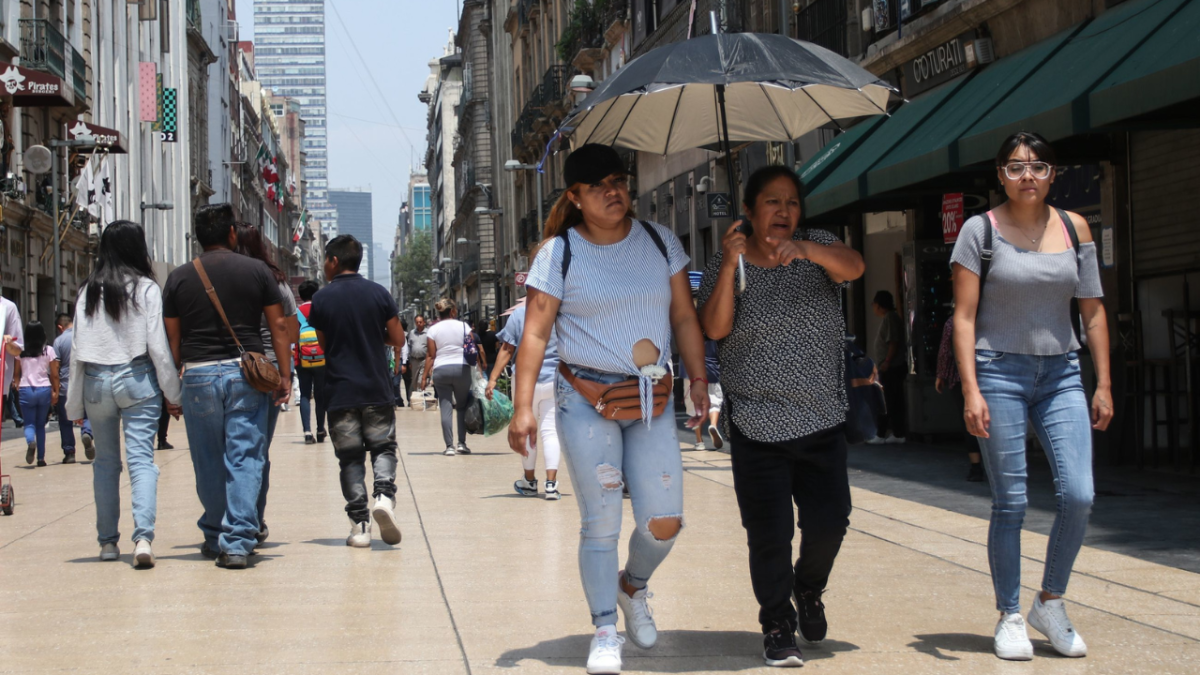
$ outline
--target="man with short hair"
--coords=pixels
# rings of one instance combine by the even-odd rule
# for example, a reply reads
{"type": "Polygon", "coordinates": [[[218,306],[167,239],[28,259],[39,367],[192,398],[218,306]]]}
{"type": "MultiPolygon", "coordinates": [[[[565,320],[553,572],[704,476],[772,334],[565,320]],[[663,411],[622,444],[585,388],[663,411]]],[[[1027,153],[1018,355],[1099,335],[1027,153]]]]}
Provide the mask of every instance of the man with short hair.
{"type": "Polygon", "coordinates": [[[310,279],[300,283],[298,290],[302,303],[299,307],[299,317],[301,324],[301,335],[296,351],[297,358],[296,363],[300,394],[300,408],[305,444],[323,443],[326,438],[326,402],[324,396],[326,364],[325,355],[319,344],[313,344],[315,333],[308,321],[312,305],[312,299],[320,287],[319,282],[310,279]],[[315,402],[316,425],[316,435],[315,440],[311,432],[310,411],[313,402],[315,402]]]}
{"type": "Polygon", "coordinates": [[[414,328],[407,333],[406,340],[409,347],[408,360],[405,384],[407,398],[411,407],[412,398],[413,382],[420,383],[424,372],[428,350],[428,338],[426,330],[426,321],[424,316],[418,314],[414,320],[414,328]]]}
{"type": "Polygon", "coordinates": [[[177,267],[167,278],[164,293],[164,319],[174,358],[183,366],[183,414],[203,513],[198,524],[205,538],[201,553],[215,559],[218,566],[230,569],[245,569],[261,528],[257,509],[267,437],[268,407],[286,401],[290,393],[290,352],[287,323],[278,286],[269,268],[262,261],[235,253],[237,238],[233,209],[228,203],[202,206],[194,214],[195,239],[204,249],[199,259],[241,347],[234,340],[212,301],[194,263],[177,267]],[[279,388],[271,394],[259,392],[249,383],[240,366],[241,350],[261,353],[264,349],[259,327],[265,313],[281,377],[279,388]]]}
{"type": "Polygon", "coordinates": [[[401,535],[394,513],[396,467],[395,413],[390,376],[384,357],[386,345],[400,350],[406,343],[399,321],[397,305],[387,290],[357,273],[362,259],[362,246],[352,235],[341,235],[326,244],[324,270],[328,284],[315,295],[308,318],[326,355],[326,397],[331,438],[340,467],[340,482],[352,528],[346,544],[355,547],[370,547],[372,515],[379,526],[382,540],[391,546],[400,543],[401,535]],[[365,483],[365,458],[369,452],[372,462],[374,507],[369,511],[365,483]]]}
{"type": "MultiPolygon", "coordinates": [[[[75,463],[76,444],[74,432],[74,423],[66,413],[66,403],[68,384],[70,373],[70,358],[73,345],[73,320],[71,314],[61,313],[56,317],[56,327],[59,335],[53,343],[53,349],[59,362],[60,392],[56,408],[62,448],[64,455],[63,464],[75,463]]],[[[95,452],[92,428],[85,415],[82,426],[81,437],[87,459],[94,460],[95,452]]]]}

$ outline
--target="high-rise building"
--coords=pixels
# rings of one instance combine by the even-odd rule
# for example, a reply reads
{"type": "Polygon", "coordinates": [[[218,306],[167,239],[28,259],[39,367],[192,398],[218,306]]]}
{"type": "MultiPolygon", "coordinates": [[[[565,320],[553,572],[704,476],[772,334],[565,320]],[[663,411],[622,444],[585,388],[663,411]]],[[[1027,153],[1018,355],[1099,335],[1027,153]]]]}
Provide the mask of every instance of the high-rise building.
{"type": "Polygon", "coordinates": [[[305,125],[304,149],[306,154],[305,179],[305,203],[312,216],[319,219],[327,237],[338,234],[338,213],[328,198],[328,165],[326,111],[326,62],[323,2],[311,0],[254,0],[255,14],[255,62],[258,80],[276,95],[295,99],[300,105],[305,125]]]}
{"type": "Polygon", "coordinates": [[[338,235],[351,234],[363,245],[363,259],[359,274],[373,280],[375,267],[372,263],[375,249],[374,244],[372,212],[372,193],[364,190],[350,190],[328,190],[328,198],[333,207],[338,213],[338,235]]]}
{"type": "Polygon", "coordinates": [[[408,203],[410,209],[407,227],[402,235],[407,242],[410,236],[410,232],[430,232],[432,225],[431,190],[427,175],[424,171],[414,171],[410,177],[408,203]]]}

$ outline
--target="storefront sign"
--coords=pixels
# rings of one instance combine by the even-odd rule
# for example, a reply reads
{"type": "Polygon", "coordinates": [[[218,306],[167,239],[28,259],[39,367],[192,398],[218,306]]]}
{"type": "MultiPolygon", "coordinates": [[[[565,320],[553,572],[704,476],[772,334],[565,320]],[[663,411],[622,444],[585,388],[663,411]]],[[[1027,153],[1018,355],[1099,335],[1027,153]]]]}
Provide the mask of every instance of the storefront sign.
{"type": "Polygon", "coordinates": [[[956,242],[964,220],[964,195],[960,193],[943,194],[942,209],[942,229],[945,244],[952,244],[956,242]]]}
{"type": "Polygon", "coordinates": [[[518,287],[524,287],[528,276],[528,272],[515,272],[514,277],[515,285],[518,287]]]}
{"type": "Polygon", "coordinates": [[[6,63],[0,62],[0,82],[4,88],[4,93],[13,96],[13,107],[68,107],[74,104],[74,95],[60,78],[52,74],[6,63]]]}
{"type": "Polygon", "coordinates": [[[711,192],[706,194],[706,198],[707,214],[709,219],[730,218],[733,216],[731,199],[729,193],[721,192],[711,192]]]}
{"type": "MultiPolygon", "coordinates": [[[[72,125],[68,127],[68,132],[73,140],[78,140],[90,137],[95,141],[100,150],[106,150],[114,154],[126,154],[123,135],[119,131],[79,120],[72,125]]],[[[80,148],[79,152],[91,152],[93,148],[80,148]]]]}
{"type": "Polygon", "coordinates": [[[174,88],[162,88],[162,106],[160,120],[161,127],[160,136],[160,140],[164,142],[177,142],[177,90],[174,88]]]}
{"type": "Polygon", "coordinates": [[[910,98],[958,76],[976,67],[975,59],[968,57],[967,46],[973,42],[975,35],[974,31],[968,31],[951,40],[933,48],[924,54],[904,64],[902,68],[904,76],[905,96],[910,98]]]}
{"type": "Polygon", "coordinates": [[[1114,266],[1115,262],[1114,239],[1114,231],[1112,226],[1103,226],[1101,230],[1101,263],[1103,267],[1110,268],[1114,266]]]}

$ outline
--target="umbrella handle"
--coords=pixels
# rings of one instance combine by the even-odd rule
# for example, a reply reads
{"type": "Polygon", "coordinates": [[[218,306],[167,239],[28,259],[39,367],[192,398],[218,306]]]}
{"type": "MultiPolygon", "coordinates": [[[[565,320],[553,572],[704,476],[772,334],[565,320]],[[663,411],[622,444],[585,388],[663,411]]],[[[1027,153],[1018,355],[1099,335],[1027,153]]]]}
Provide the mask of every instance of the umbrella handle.
{"type": "Polygon", "coordinates": [[[746,275],[744,255],[739,254],[738,261],[738,284],[736,288],[736,294],[740,295],[746,291],[746,275]]]}

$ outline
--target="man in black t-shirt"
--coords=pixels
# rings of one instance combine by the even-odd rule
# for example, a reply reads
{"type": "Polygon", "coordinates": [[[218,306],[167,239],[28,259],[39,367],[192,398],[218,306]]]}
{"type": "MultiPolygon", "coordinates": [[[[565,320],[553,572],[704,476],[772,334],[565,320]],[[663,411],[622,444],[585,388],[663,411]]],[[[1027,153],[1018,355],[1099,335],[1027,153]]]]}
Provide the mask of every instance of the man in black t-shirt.
{"type": "Polygon", "coordinates": [[[279,288],[267,266],[259,260],[233,253],[237,240],[233,209],[228,203],[199,207],[194,216],[195,238],[205,251],[199,257],[233,330],[245,351],[264,351],[259,327],[264,313],[268,321],[281,376],[280,388],[271,395],[256,391],[243,376],[239,363],[240,351],[210,299],[193,263],[178,267],[167,277],[163,297],[164,320],[175,361],[183,367],[184,396],[182,406],[200,500],[205,510],[198,523],[205,539],[201,551],[206,557],[217,558],[217,566],[242,569],[258,541],[260,527],[256,505],[262,477],[269,405],[285,402],[289,398],[291,360],[286,318],[283,313],[279,288]]]}
{"type": "Polygon", "coordinates": [[[398,316],[398,307],[387,290],[357,273],[362,259],[362,245],[351,235],[340,235],[326,245],[324,271],[329,283],[314,296],[308,318],[326,355],[326,381],[325,392],[330,435],[340,467],[340,481],[352,527],[347,546],[370,547],[372,515],[386,544],[399,544],[401,536],[394,513],[395,477],[397,465],[392,380],[383,355],[388,345],[400,352],[406,341],[398,316]],[[374,507],[368,511],[365,483],[365,457],[368,452],[372,458],[374,507]]]}

